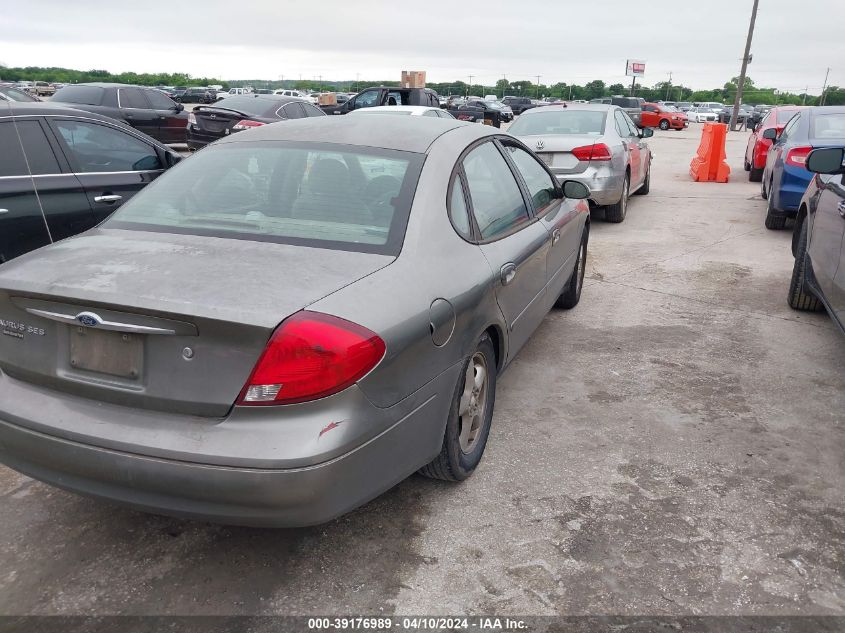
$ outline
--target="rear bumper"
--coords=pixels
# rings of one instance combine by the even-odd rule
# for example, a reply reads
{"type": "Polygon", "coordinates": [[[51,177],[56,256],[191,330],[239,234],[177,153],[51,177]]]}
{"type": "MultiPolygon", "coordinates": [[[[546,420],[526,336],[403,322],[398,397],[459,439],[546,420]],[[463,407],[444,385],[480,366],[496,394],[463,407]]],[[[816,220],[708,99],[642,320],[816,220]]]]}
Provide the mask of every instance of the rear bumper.
{"type": "Polygon", "coordinates": [[[624,180],[624,172],[615,174],[609,166],[604,166],[599,168],[589,167],[583,173],[567,174],[555,174],[560,182],[567,180],[575,180],[584,184],[591,190],[590,201],[599,206],[605,206],[617,203],[621,197],[624,180]]]}
{"type": "MultiPolygon", "coordinates": [[[[275,467],[272,461],[255,462],[256,467],[242,467],[243,457],[232,457],[230,466],[218,455],[185,457],[185,446],[196,442],[193,429],[172,429],[170,457],[137,443],[128,449],[68,437],[66,431],[57,427],[53,433],[43,424],[28,423],[0,410],[0,461],[21,473],[64,489],[150,512],[237,525],[291,527],[323,523],[352,510],[395,485],[437,456],[459,367],[455,366],[398,405],[385,410],[374,409],[371,418],[359,413],[360,419],[339,418],[326,409],[324,420],[340,420],[328,433],[315,426],[301,443],[313,454],[321,444],[336,442],[345,452],[319,462],[297,467],[275,467]],[[358,426],[377,431],[349,441],[348,434],[358,426]],[[388,413],[388,421],[379,420],[379,411],[388,413]]],[[[274,426],[280,431],[274,439],[260,424],[243,420],[232,424],[241,440],[233,441],[232,452],[257,453],[290,450],[283,438],[287,421],[281,413],[274,426]]],[[[123,421],[107,419],[113,408],[107,406],[105,416],[87,423],[108,427],[119,427],[123,421]]],[[[68,421],[80,413],[73,401],[65,408],[68,421]]],[[[161,430],[145,430],[150,442],[160,442],[161,430]]]]}
{"type": "Polygon", "coordinates": [[[187,144],[190,149],[197,150],[202,148],[211,143],[224,137],[224,135],[218,135],[206,134],[196,131],[189,125],[187,135],[187,144]]]}
{"type": "Polygon", "coordinates": [[[791,216],[795,215],[800,207],[801,200],[812,178],[812,174],[806,170],[786,165],[785,164],[777,194],[776,206],[779,211],[786,215],[791,216]]]}

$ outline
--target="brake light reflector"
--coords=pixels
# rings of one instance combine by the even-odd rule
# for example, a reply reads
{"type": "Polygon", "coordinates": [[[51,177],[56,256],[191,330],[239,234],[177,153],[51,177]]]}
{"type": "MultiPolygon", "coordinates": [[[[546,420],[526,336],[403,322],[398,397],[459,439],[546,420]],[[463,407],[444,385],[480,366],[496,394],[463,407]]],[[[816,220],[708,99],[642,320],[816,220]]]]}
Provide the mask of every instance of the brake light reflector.
{"type": "Polygon", "coordinates": [[[571,153],[580,161],[606,161],[611,160],[611,155],[608,145],[601,143],[597,143],[592,145],[577,147],[571,150],[571,153]]]}
{"type": "Polygon", "coordinates": [[[264,125],[264,123],[251,120],[241,120],[233,126],[232,130],[244,130],[264,125]]]}
{"type": "Polygon", "coordinates": [[[812,151],[813,147],[805,146],[803,147],[797,147],[789,149],[786,156],[785,163],[797,167],[805,168],[808,154],[812,151]]]}
{"type": "Polygon", "coordinates": [[[238,399],[238,405],[272,405],[298,403],[317,399],[342,391],[357,381],[377,365],[383,357],[386,348],[383,340],[370,330],[340,318],[315,312],[301,311],[288,318],[275,330],[238,399]]]}

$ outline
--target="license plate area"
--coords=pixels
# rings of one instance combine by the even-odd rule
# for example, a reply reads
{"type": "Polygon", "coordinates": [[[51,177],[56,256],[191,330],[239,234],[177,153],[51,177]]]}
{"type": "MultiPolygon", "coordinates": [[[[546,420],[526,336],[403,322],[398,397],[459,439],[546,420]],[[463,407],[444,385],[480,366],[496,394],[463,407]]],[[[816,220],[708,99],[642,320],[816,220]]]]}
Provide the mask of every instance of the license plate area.
{"type": "Polygon", "coordinates": [[[72,368],[112,376],[137,380],[141,374],[143,359],[143,339],[140,335],[100,330],[83,327],[72,327],[70,333],[70,364],[72,368]]]}

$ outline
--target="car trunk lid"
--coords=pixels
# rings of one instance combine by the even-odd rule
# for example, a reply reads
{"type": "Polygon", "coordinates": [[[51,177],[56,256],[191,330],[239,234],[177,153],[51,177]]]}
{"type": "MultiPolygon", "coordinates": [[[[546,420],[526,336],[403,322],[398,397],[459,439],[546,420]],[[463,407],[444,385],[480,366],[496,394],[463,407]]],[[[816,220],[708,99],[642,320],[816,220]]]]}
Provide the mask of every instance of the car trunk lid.
{"type": "Polygon", "coordinates": [[[276,326],[287,316],[394,261],[391,256],[211,237],[96,229],[86,234],[16,259],[0,268],[0,370],[14,378],[95,399],[136,407],[206,416],[224,416],[229,411],[276,326]]]}
{"type": "Polygon", "coordinates": [[[573,155],[572,150],[576,148],[605,142],[603,136],[584,134],[557,134],[555,135],[544,135],[520,136],[519,138],[530,148],[549,166],[553,173],[561,175],[583,173],[591,163],[587,161],[581,161],[573,155]]]}
{"type": "Polygon", "coordinates": [[[195,118],[198,130],[205,133],[222,136],[232,132],[232,127],[242,120],[255,118],[242,112],[220,108],[201,107],[193,109],[193,114],[195,118]]]}

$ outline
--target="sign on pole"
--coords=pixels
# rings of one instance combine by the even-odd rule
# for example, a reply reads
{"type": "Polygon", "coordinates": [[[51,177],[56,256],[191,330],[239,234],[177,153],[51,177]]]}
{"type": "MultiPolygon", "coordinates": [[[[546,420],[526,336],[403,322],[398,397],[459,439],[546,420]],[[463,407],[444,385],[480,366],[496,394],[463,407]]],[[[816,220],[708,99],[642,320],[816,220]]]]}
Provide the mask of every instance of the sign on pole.
{"type": "Polygon", "coordinates": [[[644,76],[645,72],[646,63],[642,60],[635,60],[629,59],[626,63],[626,76],[636,77],[640,77],[644,76]]]}

